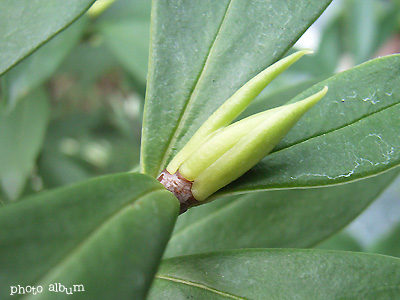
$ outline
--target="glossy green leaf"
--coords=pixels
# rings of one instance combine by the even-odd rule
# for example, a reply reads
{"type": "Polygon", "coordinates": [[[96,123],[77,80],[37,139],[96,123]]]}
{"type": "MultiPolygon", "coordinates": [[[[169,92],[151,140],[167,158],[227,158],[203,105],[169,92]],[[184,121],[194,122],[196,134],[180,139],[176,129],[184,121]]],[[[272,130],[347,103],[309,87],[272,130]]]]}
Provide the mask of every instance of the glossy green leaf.
{"type": "Polygon", "coordinates": [[[400,171],[395,170],[376,177],[348,184],[325,188],[261,192],[234,196],[216,200],[205,205],[194,207],[179,217],[175,230],[164,256],[168,257],[222,250],[245,248],[298,248],[311,247],[325,239],[342,228],[357,216],[394,180],[400,171]]]}
{"type": "Polygon", "coordinates": [[[50,0],[6,0],[0,2],[0,38],[2,42],[0,45],[0,75],[17,63],[55,35],[56,33],[60,31],[71,23],[83,13],[95,0],[72,0],[68,1],[50,0]]]}
{"type": "Polygon", "coordinates": [[[56,69],[77,43],[87,25],[86,18],[82,18],[59,34],[34,53],[11,70],[5,75],[8,88],[8,96],[6,100],[12,107],[16,102],[26,95],[33,89],[39,86],[51,76],[52,76],[56,69]]]}
{"type": "Polygon", "coordinates": [[[238,300],[251,299],[267,300],[272,299],[327,299],[352,299],[375,300],[400,299],[400,259],[385,256],[357,253],[333,251],[311,250],[269,250],[253,249],[222,252],[169,259],[162,264],[152,288],[148,299],[234,299],[238,300]]]}
{"type": "Polygon", "coordinates": [[[64,293],[56,293],[48,291],[50,284],[59,283],[68,288],[81,283],[84,287],[84,292],[74,293],[73,299],[144,299],[154,275],[178,214],[179,204],[175,197],[167,191],[155,180],[145,175],[134,173],[126,173],[97,178],[71,186],[47,192],[4,207],[0,212],[0,297],[5,300],[10,294],[10,286],[25,285],[43,286],[43,293],[35,295],[15,296],[16,299],[70,299],[71,295],[64,293]]]}
{"type": "Polygon", "coordinates": [[[177,151],[181,149],[200,126],[212,113],[247,81],[285,54],[288,49],[315,20],[331,1],[301,1],[291,0],[283,2],[278,0],[266,1],[225,0],[221,1],[153,1],[151,38],[150,45],[150,60],[143,130],[141,163],[143,172],[156,177],[177,151]]]}
{"type": "Polygon", "coordinates": [[[14,200],[20,196],[25,184],[27,178],[32,171],[36,159],[41,149],[49,118],[50,109],[47,96],[43,90],[36,90],[23,99],[11,110],[4,106],[0,110],[0,184],[2,189],[9,199],[14,200]]]}
{"type": "Polygon", "coordinates": [[[325,97],[298,122],[276,148],[257,165],[247,173],[231,184],[217,192],[215,196],[226,195],[243,191],[331,185],[363,178],[386,171],[399,165],[400,161],[400,137],[397,126],[400,121],[400,55],[394,55],[376,59],[334,76],[314,86],[296,97],[292,101],[297,101],[309,96],[327,86],[329,90],[325,97]]]}

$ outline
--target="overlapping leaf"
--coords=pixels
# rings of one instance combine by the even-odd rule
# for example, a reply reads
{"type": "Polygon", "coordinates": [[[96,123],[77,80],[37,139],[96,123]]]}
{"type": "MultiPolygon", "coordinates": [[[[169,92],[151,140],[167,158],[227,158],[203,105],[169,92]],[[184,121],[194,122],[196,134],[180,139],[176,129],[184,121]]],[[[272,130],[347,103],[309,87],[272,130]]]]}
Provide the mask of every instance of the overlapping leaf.
{"type": "Polygon", "coordinates": [[[354,299],[373,300],[400,299],[400,259],[385,256],[357,253],[314,250],[240,250],[190,256],[168,259],[162,264],[150,293],[149,299],[234,299],[238,300],[245,299],[264,300],[277,299],[354,299]]]}
{"type": "Polygon", "coordinates": [[[17,63],[55,35],[58,32],[70,24],[86,10],[95,0],[73,0],[69,1],[49,0],[21,0],[17,1],[11,0],[5,0],[0,3],[0,39],[3,41],[0,45],[0,75],[17,63]]]}
{"type": "Polygon", "coordinates": [[[15,299],[64,299],[72,296],[62,293],[56,294],[48,291],[49,285],[58,282],[69,288],[75,284],[83,284],[85,292],[74,294],[73,299],[144,299],[162,255],[178,214],[179,204],[175,197],[167,191],[155,180],[145,175],[128,173],[102,177],[80,183],[76,185],[41,194],[4,207],[0,212],[0,297],[5,300],[10,294],[10,286],[25,285],[35,286],[42,285],[44,292],[36,295],[15,295],[15,299]]]}
{"type": "Polygon", "coordinates": [[[6,100],[11,107],[15,105],[17,101],[28,94],[32,89],[36,88],[53,75],[56,69],[70,52],[77,43],[87,25],[87,18],[82,18],[75,23],[46,44],[33,54],[7,73],[4,77],[6,81],[8,93],[6,100]]]}
{"type": "Polygon", "coordinates": [[[212,251],[245,248],[305,248],[313,246],[342,228],[352,220],[387,187],[399,172],[395,170],[376,177],[348,184],[325,188],[261,192],[238,195],[216,200],[211,203],[193,208],[179,217],[174,233],[171,238],[165,254],[167,257],[208,252],[212,251]]]}
{"type": "Polygon", "coordinates": [[[157,176],[174,154],[181,148],[208,117],[215,110],[249,79],[282,56],[299,37],[315,20],[331,1],[277,1],[250,1],[236,0],[214,1],[153,1],[150,59],[142,145],[142,171],[153,176],[157,176]]]}
{"type": "Polygon", "coordinates": [[[42,88],[33,92],[23,99],[11,110],[4,106],[0,112],[0,183],[1,187],[8,199],[13,200],[17,199],[21,194],[24,188],[27,178],[31,174],[35,161],[41,150],[49,119],[50,107],[49,109],[48,97],[42,88]]]}
{"type": "Polygon", "coordinates": [[[302,118],[275,149],[250,171],[216,194],[216,196],[252,190],[259,190],[283,188],[330,185],[363,178],[386,171],[399,165],[400,161],[400,137],[397,126],[400,121],[400,55],[393,55],[370,61],[357,67],[334,76],[314,86],[296,97],[293,102],[304,98],[318,91],[324,86],[328,86],[329,90],[326,96],[302,118]]]}

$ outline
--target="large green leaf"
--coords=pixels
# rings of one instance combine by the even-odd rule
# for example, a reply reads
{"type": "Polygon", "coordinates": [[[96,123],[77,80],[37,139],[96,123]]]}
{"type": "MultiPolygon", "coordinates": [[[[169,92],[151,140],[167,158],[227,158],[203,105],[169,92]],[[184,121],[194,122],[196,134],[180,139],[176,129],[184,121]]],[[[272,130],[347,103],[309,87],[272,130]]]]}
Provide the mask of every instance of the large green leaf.
{"type": "Polygon", "coordinates": [[[142,174],[126,173],[97,178],[68,187],[41,194],[4,207],[0,212],[0,298],[6,299],[10,292],[10,286],[42,285],[44,292],[35,296],[29,295],[15,295],[16,299],[56,299],[71,299],[69,294],[48,292],[50,284],[59,283],[68,288],[81,283],[86,291],[74,294],[73,299],[143,299],[150,285],[178,214],[179,204],[175,197],[154,179],[142,174]]]}
{"type": "Polygon", "coordinates": [[[50,110],[47,96],[43,90],[36,90],[23,99],[11,110],[4,106],[0,108],[0,184],[2,189],[9,199],[15,200],[19,197],[24,187],[27,178],[32,171],[36,159],[41,149],[48,123],[50,110]]]}
{"type": "Polygon", "coordinates": [[[375,300],[400,299],[400,259],[376,255],[357,253],[314,250],[240,250],[236,251],[181,257],[167,260],[162,264],[151,290],[149,299],[245,299],[305,299],[352,299],[375,300]]]}
{"type": "Polygon", "coordinates": [[[244,248],[299,248],[310,247],[323,240],[342,228],[352,220],[389,185],[399,172],[395,170],[376,177],[348,184],[325,188],[261,192],[238,195],[216,200],[211,203],[193,208],[179,217],[174,233],[170,241],[165,254],[167,257],[221,250],[244,248]]]}
{"type": "Polygon", "coordinates": [[[144,121],[141,164],[143,172],[156,177],[171,158],[188,140],[213,111],[232,95],[243,84],[263,69],[281,57],[316,19],[331,1],[327,0],[318,0],[306,1],[288,0],[284,2],[278,0],[262,1],[230,0],[212,1],[165,1],[157,0],[153,2],[150,48],[150,59],[144,121]]]}
{"type": "Polygon", "coordinates": [[[58,32],[70,24],[86,10],[95,0],[72,0],[68,1],[52,0],[5,0],[0,2],[0,38],[2,42],[0,45],[0,75],[32,52],[52,37],[58,32]]]}
{"type": "Polygon", "coordinates": [[[334,76],[316,85],[294,98],[292,102],[302,99],[320,90],[324,86],[328,86],[329,90],[325,97],[301,119],[275,149],[250,171],[217,193],[216,196],[252,190],[259,190],[283,188],[330,185],[359,179],[383,172],[400,164],[400,136],[397,131],[400,120],[400,54],[376,59],[334,76]]]}
{"type": "Polygon", "coordinates": [[[6,100],[10,105],[15,105],[16,102],[26,95],[33,89],[37,87],[50,77],[68,54],[77,43],[87,25],[87,18],[82,18],[44,45],[34,53],[12,69],[5,75],[8,88],[8,96],[6,100]]]}

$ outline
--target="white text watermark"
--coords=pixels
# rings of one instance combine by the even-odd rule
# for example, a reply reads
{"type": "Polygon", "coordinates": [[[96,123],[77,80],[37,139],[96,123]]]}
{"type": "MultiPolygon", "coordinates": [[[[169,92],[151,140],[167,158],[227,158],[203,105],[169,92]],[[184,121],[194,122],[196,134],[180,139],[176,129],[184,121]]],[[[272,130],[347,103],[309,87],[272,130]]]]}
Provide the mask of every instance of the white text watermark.
{"type": "Polygon", "coordinates": [[[49,284],[45,289],[44,287],[40,285],[36,286],[29,286],[31,285],[23,286],[19,285],[15,286],[10,286],[10,295],[19,295],[30,294],[35,295],[40,294],[47,290],[48,292],[59,293],[64,293],[70,295],[71,295],[77,292],[83,292],[85,291],[84,286],[83,284],[76,284],[69,287],[67,287],[60,283],[51,283],[53,284],[49,284]]]}

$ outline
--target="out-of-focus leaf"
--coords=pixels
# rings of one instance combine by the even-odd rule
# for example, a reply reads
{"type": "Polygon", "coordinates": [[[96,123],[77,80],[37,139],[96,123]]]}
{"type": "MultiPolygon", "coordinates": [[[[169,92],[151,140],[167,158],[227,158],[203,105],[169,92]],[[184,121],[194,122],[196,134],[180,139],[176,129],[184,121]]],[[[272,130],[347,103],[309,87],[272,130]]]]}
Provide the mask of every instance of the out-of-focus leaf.
{"type": "Polygon", "coordinates": [[[396,2],[390,2],[386,3],[387,6],[385,11],[381,14],[379,22],[377,31],[379,34],[375,36],[374,46],[373,51],[378,51],[381,46],[392,36],[396,34],[396,30],[398,30],[398,25],[400,17],[400,2],[398,1],[396,2]]]}
{"type": "Polygon", "coordinates": [[[86,168],[77,162],[72,159],[54,151],[48,151],[43,152],[39,161],[38,172],[41,177],[46,188],[50,188],[67,185],[87,179],[92,175],[86,168]]]}
{"type": "Polygon", "coordinates": [[[342,54],[341,35],[340,28],[341,30],[340,18],[335,18],[321,31],[321,40],[317,52],[311,56],[306,56],[300,60],[289,69],[287,73],[294,73],[307,74],[312,77],[327,77],[333,75],[338,67],[339,61],[342,54]]]}
{"type": "Polygon", "coordinates": [[[57,75],[64,75],[67,73],[77,79],[76,83],[85,88],[87,88],[108,71],[112,70],[118,63],[112,54],[107,48],[103,42],[99,44],[95,42],[86,42],[78,45],[64,61],[58,70],[57,75]]]}
{"type": "Polygon", "coordinates": [[[18,102],[14,108],[10,110],[6,107],[2,107],[0,114],[0,182],[2,189],[9,199],[14,200],[20,196],[24,187],[27,178],[30,174],[34,166],[35,161],[41,149],[49,118],[49,106],[47,96],[43,90],[36,90],[18,102]]]}
{"type": "Polygon", "coordinates": [[[318,17],[331,1],[327,0],[298,1],[290,0],[283,2],[278,0],[264,1],[228,1],[175,1],[153,1],[149,72],[144,117],[141,159],[142,171],[156,177],[177,151],[182,148],[194,133],[209,116],[242,85],[259,72],[281,57],[318,17]]]}
{"type": "Polygon", "coordinates": [[[337,234],[325,241],[320,244],[318,244],[315,248],[319,249],[334,250],[340,250],[349,251],[362,252],[363,248],[354,237],[349,234],[345,232],[340,232],[342,233],[337,234]]]}
{"type": "Polygon", "coordinates": [[[82,18],[44,45],[33,54],[27,58],[6,74],[8,87],[8,96],[6,100],[12,107],[16,102],[26,95],[33,89],[39,86],[50,77],[76,44],[81,36],[87,24],[86,18],[82,18]]]}
{"type": "Polygon", "coordinates": [[[344,30],[345,40],[351,53],[352,53],[355,64],[358,64],[363,62],[370,58],[374,49],[375,36],[379,34],[377,31],[378,27],[377,23],[378,19],[375,13],[375,0],[347,0],[345,8],[345,32],[344,30]]]}
{"type": "Polygon", "coordinates": [[[375,253],[388,255],[395,256],[400,258],[400,224],[399,224],[393,228],[390,232],[383,237],[377,242],[368,249],[368,252],[372,252],[375,253]]]}
{"type": "Polygon", "coordinates": [[[166,244],[171,233],[179,210],[179,201],[154,179],[141,174],[126,173],[97,178],[68,187],[51,191],[5,206],[0,212],[0,297],[5,300],[10,294],[10,286],[22,285],[43,286],[43,293],[35,295],[15,295],[15,299],[70,299],[71,295],[64,293],[57,294],[48,291],[49,284],[60,283],[68,288],[81,283],[86,291],[73,294],[73,299],[144,299],[155,273],[166,244]]]}
{"type": "Polygon", "coordinates": [[[181,257],[165,260],[161,266],[150,292],[149,299],[219,299],[234,299],[238,300],[249,299],[271,300],[292,299],[352,299],[375,300],[400,299],[400,259],[370,254],[335,251],[309,250],[255,250],[240,250],[181,257]]]}
{"type": "Polygon", "coordinates": [[[150,20],[151,7],[152,1],[146,0],[118,0],[113,3],[109,8],[100,15],[96,23],[100,25],[107,22],[113,23],[123,20],[150,20]]]}
{"type": "Polygon", "coordinates": [[[105,42],[124,68],[137,80],[138,80],[140,84],[145,85],[146,81],[148,60],[150,28],[150,20],[139,20],[131,19],[133,20],[122,21],[114,23],[106,23],[101,26],[100,30],[105,40],[105,42]]]}
{"type": "Polygon", "coordinates": [[[95,0],[72,0],[68,1],[50,0],[5,0],[0,2],[0,39],[2,42],[0,45],[0,75],[31,53],[41,45],[53,37],[56,33],[60,31],[71,23],[83,13],[95,0]]]}
{"type": "Polygon", "coordinates": [[[179,217],[174,233],[170,241],[165,254],[167,257],[221,250],[244,248],[298,248],[311,247],[325,239],[342,228],[353,219],[386,188],[400,171],[394,170],[385,174],[372,178],[348,184],[325,188],[261,192],[229,197],[224,199],[219,199],[207,204],[192,208],[184,214],[179,217]]]}
{"type": "Polygon", "coordinates": [[[251,170],[235,181],[215,194],[215,197],[239,192],[282,188],[321,186],[331,185],[363,178],[383,172],[399,165],[400,159],[400,137],[397,126],[400,121],[400,55],[393,55],[376,59],[334,76],[316,85],[294,98],[291,102],[296,102],[321,90],[324,86],[328,86],[329,90],[325,97],[298,122],[276,148],[251,170]]]}

